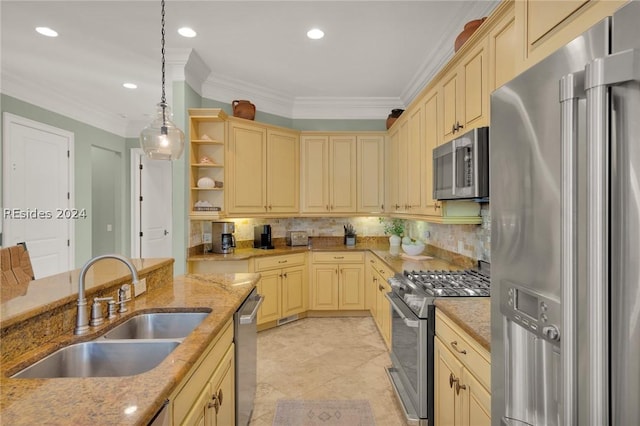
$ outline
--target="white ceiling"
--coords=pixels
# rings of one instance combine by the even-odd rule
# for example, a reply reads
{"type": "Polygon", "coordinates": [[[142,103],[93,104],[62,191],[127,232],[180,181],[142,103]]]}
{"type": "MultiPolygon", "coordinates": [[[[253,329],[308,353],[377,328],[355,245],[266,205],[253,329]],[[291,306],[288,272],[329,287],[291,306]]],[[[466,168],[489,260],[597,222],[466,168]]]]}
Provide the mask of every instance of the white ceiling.
{"type": "MultiPolygon", "coordinates": [[[[259,110],[292,118],[385,118],[391,108],[406,106],[452,55],[454,41],[466,22],[489,14],[498,1],[203,1],[167,0],[166,15],[167,79],[187,80],[202,96],[228,103],[235,99],[251,99],[259,110]],[[317,26],[327,33],[323,40],[307,40],[306,30],[317,26]],[[177,28],[191,26],[199,35],[189,40],[177,34],[177,28]]],[[[58,1],[0,0],[1,35],[1,92],[124,136],[135,136],[148,120],[160,98],[160,0],[120,1],[58,1]],[[59,32],[59,38],[46,38],[34,32],[36,26],[48,26],[59,32]],[[125,82],[137,83],[138,89],[129,91],[121,86],[125,82]]]]}

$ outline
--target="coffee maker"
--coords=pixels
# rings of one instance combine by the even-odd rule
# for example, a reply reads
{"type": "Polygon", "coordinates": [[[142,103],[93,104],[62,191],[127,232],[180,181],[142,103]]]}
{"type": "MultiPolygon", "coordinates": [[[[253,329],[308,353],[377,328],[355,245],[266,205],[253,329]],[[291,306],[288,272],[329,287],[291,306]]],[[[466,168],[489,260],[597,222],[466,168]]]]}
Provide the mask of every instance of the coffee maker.
{"type": "Polygon", "coordinates": [[[233,253],[235,247],[236,247],[234,234],[235,227],[233,222],[212,222],[212,253],[220,253],[224,254],[233,253]]]}
{"type": "Polygon", "coordinates": [[[274,246],[272,244],[271,225],[262,225],[254,227],[254,248],[267,249],[274,249],[274,246]]]}

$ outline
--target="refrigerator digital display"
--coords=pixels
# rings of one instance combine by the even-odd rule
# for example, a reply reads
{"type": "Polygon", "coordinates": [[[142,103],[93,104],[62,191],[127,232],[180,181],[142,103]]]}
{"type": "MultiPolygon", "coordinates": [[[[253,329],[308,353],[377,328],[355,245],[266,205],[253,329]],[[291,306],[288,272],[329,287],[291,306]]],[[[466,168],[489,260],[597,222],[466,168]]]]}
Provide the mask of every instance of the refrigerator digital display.
{"type": "Polygon", "coordinates": [[[515,309],[529,316],[534,319],[538,319],[538,299],[534,296],[519,290],[518,290],[516,294],[515,303],[515,309]]]}

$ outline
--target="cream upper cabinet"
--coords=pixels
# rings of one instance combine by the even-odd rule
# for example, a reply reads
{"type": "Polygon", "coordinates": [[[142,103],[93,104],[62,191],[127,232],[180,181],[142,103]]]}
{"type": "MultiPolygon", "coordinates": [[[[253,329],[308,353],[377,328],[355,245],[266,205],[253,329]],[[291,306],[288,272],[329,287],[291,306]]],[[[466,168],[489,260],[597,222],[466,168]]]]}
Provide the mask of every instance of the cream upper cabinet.
{"type": "Polygon", "coordinates": [[[443,120],[442,131],[444,140],[452,139],[457,131],[459,130],[461,125],[464,126],[464,112],[462,98],[461,80],[460,71],[457,67],[444,77],[442,84],[443,114],[442,116],[443,120]]]}
{"type": "Polygon", "coordinates": [[[385,156],[385,139],[383,135],[364,135],[362,136],[357,136],[357,157],[358,161],[357,172],[357,211],[360,213],[379,213],[384,212],[384,200],[385,168],[384,164],[385,156]]]}
{"type": "Polygon", "coordinates": [[[489,104],[487,42],[486,38],[477,43],[458,60],[456,66],[444,77],[441,85],[443,102],[443,120],[442,124],[443,140],[448,141],[474,128],[488,125],[489,116],[488,112],[489,104]]]}
{"type": "Polygon", "coordinates": [[[490,31],[488,36],[490,61],[489,66],[489,91],[490,93],[516,76],[517,63],[522,60],[516,53],[520,51],[517,47],[516,30],[514,8],[513,2],[507,2],[501,11],[497,21],[490,31]]]}
{"type": "Polygon", "coordinates": [[[584,0],[523,0],[515,2],[515,27],[516,39],[523,41],[521,61],[517,65],[517,72],[521,72],[541,60],[577,37],[604,18],[612,14],[621,6],[627,2],[623,0],[592,1],[584,0]]]}
{"type": "Polygon", "coordinates": [[[267,129],[267,207],[269,213],[295,213],[299,211],[299,184],[300,180],[299,167],[299,133],[280,130],[267,129]]]}
{"type": "Polygon", "coordinates": [[[422,172],[424,164],[425,148],[424,110],[420,104],[415,108],[408,112],[407,127],[407,143],[405,167],[406,171],[406,188],[407,193],[406,198],[406,209],[409,214],[420,214],[422,211],[422,188],[425,183],[422,177],[422,172]]]}
{"type": "Polygon", "coordinates": [[[229,185],[226,191],[229,205],[228,213],[232,215],[245,214],[270,214],[297,213],[299,209],[299,136],[297,132],[284,129],[274,129],[261,124],[239,119],[231,119],[229,123],[229,141],[227,151],[228,160],[227,165],[229,185]]]}
{"type": "Polygon", "coordinates": [[[387,153],[387,168],[388,172],[386,175],[387,180],[386,203],[386,212],[394,213],[399,211],[400,207],[399,192],[399,168],[400,124],[397,120],[389,131],[388,142],[386,149],[387,153]]]}
{"type": "Polygon", "coordinates": [[[422,214],[429,216],[441,216],[442,212],[441,203],[433,199],[433,149],[439,145],[441,140],[441,135],[439,127],[441,122],[441,113],[440,95],[439,91],[435,90],[426,95],[422,108],[424,112],[424,149],[422,173],[422,197],[423,203],[422,214]]]}
{"type": "Polygon", "coordinates": [[[301,210],[304,213],[329,213],[329,136],[323,135],[302,135],[301,140],[301,199],[302,203],[301,210]]]}
{"type": "Polygon", "coordinates": [[[229,121],[229,141],[227,151],[228,186],[226,190],[229,205],[228,210],[229,214],[240,213],[267,213],[266,184],[266,165],[267,133],[265,127],[244,121],[229,121]]]}
{"type": "Polygon", "coordinates": [[[303,135],[301,139],[302,151],[302,163],[301,167],[302,181],[302,209],[302,213],[356,213],[357,195],[357,147],[355,135],[303,135]]]}
{"type": "Polygon", "coordinates": [[[462,102],[464,106],[464,128],[459,130],[457,133],[464,133],[470,129],[489,125],[489,101],[488,78],[488,39],[483,39],[467,54],[463,57],[461,65],[462,85],[462,102]]]}

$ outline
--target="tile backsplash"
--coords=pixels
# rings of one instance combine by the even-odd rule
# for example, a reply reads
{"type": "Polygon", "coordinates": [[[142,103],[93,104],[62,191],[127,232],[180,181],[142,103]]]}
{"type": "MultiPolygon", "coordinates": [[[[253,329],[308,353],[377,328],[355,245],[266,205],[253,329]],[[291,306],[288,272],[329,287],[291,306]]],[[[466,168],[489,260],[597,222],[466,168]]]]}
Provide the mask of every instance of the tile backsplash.
{"type": "MultiPolygon", "coordinates": [[[[307,231],[310,237],[340,237],[344,235],[344,225],[351,224],[356,230],[358,236],[384,236],[383,226],[379,221],[379,217],[326,218],[279,218],[261,219],[257,218],[223,219],[235,223],[235,236],[237,241],[254,240],[254,227],[266,224],[272,225],[272,238],[284,238],[289,230],[307,231]]],[[[490,261],[490,212],[488,203],[483,203],[481,207],[482,225],[447,225],[431,223],[417,220],[407,220],[406,232],[410,237],[422,240],[429,244],[476,259],[490,261]]],[[[211,231],[210,221],[192,221],[190,232],[190,247],[202,244],[202,235],[211,231]]]]}

